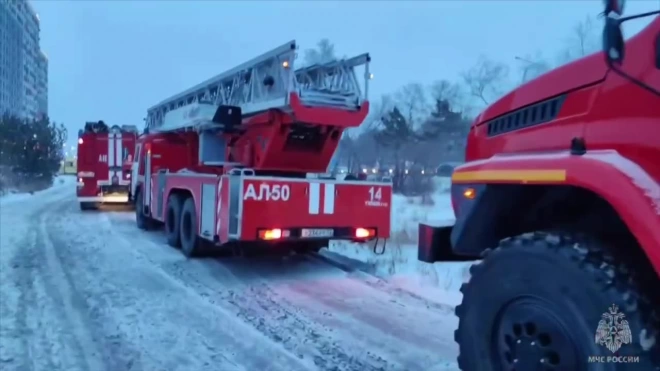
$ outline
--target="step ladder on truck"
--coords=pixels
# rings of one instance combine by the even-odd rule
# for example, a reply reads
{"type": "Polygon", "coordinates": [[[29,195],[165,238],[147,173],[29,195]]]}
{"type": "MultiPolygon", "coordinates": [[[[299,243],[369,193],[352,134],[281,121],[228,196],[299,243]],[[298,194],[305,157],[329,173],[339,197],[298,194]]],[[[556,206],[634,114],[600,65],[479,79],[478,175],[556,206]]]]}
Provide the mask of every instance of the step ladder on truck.
{"type": "Polygon", "coordinates": [[[94,210],[101,204],[122,204],[131,205],[130,183],[131,167],[138,134],[137,127],[132,125],[114,126],[110,127],[102,121],[96,122],[87,122],[78,134],[76,166],[78,180],[77,185],[77,197],[81,210],[94,210]]]}
{"type": "Polygon", "coordinates": [[[147,113],[145,133],[138,138],[131,188],[135,195],[137,224],[142,230],[163,223],[168,245],[179,247],[186,256],[194,256],[208,249],[270,247],[309,251],[325,247],[332,238],[362,242],[389,236],[392,190],[390,181],[343,181],[315,176],[326,171],[345,129],[359,126],[368,114],[369,103],[367,99],[370,57],[366,54],[351,58],[294,69],[296,42],[292,41],[180,93],[150,108],[147,113]],[[358,66],[365,66],[364,90],[360,85],[356,71],[358,66]]]}
{"type": "Polygon", "coordinates": [[[455,309],[459,324],[454,336],[459,348],[458,367],[464,371],[509,370],[660,370],[660,10],[623,17],[624,0],[605,0],[603,50],[550,71],[526,83],[486,108],[476,119],[468,135],[465,164],[457,167],[452,174],[451,198],[456,218],[454,226],[419,225],[419,260],[425,262],[472,261],[469,280],[461,286],[462,302],[455,309]],[[643,17],[650,22],[634,36],[625,41],[620,23],[643,17]]]}

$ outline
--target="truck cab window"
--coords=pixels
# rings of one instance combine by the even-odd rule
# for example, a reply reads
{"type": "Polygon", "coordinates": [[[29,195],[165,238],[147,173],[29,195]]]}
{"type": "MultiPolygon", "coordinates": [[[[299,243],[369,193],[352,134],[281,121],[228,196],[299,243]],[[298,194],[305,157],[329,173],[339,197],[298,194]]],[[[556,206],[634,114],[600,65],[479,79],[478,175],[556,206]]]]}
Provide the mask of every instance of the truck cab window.
{"type": "Polygon", "coordinates": [[[137,145],[135,152],[135,155],[133,160],[136,164],[138,162],[141,152],[141,145],[137,145]]]}

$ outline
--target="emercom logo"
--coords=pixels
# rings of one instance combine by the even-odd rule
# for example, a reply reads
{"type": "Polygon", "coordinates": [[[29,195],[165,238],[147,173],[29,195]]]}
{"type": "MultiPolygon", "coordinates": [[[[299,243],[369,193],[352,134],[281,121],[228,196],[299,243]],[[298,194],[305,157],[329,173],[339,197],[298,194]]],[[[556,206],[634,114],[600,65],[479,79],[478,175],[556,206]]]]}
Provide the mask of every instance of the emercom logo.
{"type": "Polygon", "coordinates": [[[602,319],[599,321],[595,336],[595,343],[608,349],[614,355],[602,356],[588,356],[588,363],[639,363],[639,356],[620,356],[615,354],[623,345],[632,344],[632,333],[628,322],[625,318],[625,314],[619,311],[618,305],[612,304],[605,313],[602,314],[602,319]]]}

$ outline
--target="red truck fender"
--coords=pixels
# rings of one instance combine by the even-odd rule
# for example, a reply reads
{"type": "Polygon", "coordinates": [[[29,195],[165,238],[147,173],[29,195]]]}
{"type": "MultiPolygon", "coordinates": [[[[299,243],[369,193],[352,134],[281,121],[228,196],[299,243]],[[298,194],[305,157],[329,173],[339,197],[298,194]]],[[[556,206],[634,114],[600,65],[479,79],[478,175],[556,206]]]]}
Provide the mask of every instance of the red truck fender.
{"type": "Polygon", "coordinates": [[[592,191],[608,202],[618,214],[638,241],[656,272],[660,275],[660,184],[638,165],[613,150],[590,151],[583,155],[573,155],[567,151],[548,154],[521,154],[497,155],[485,160],[470,162],[456,169],[452,177],[453,183],[555,184],[572,185],[592,191]]]}

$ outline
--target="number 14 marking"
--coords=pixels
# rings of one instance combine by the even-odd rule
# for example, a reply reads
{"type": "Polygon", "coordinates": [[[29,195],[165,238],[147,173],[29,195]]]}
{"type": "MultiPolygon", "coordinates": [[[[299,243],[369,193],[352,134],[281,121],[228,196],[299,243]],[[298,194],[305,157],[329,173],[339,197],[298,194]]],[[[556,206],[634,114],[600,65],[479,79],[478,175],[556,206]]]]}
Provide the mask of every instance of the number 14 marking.
{"type": "Polygon", "coordinates": [[[370,200],[368,201],[380,201],[382,198],[382,189],[381,187],[375,188],[376,187],[371,187],[369,190],[370,200]]]}

